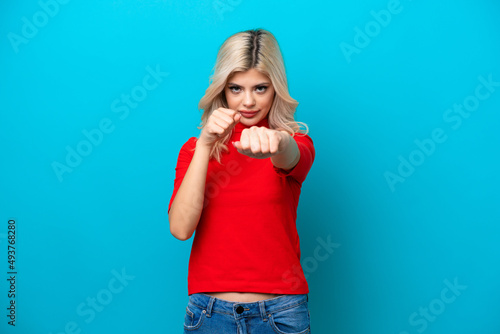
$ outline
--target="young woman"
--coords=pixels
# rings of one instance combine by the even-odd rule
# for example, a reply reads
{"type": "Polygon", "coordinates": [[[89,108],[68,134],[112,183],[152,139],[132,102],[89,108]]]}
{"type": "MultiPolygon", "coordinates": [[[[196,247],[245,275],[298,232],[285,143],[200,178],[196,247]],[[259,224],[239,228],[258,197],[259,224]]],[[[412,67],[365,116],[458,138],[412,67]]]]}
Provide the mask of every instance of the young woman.
{"type": "Polygon", "coordinates": [[[182,147],[178,157],[173,192],[168,209],[171,234],[178,239],[187,240],[195,233],[189,262],[188,283],[189,298],[184,319],[184,333],[280,333],[285,334],[310,333],[310,314],[308,306],[308,286],[300,262],[300,245],[296,225],[297,208],[302,185],[314,161],[315,153],[312,139],[300,129],[293,117],[298,103],[289,95],[284,63],[278,43],[269,31],[257,29],[237,33],[229,37],[220,48],[209,86],[199,104],[203,113],[199,138],[191,137],[182,147]]]}

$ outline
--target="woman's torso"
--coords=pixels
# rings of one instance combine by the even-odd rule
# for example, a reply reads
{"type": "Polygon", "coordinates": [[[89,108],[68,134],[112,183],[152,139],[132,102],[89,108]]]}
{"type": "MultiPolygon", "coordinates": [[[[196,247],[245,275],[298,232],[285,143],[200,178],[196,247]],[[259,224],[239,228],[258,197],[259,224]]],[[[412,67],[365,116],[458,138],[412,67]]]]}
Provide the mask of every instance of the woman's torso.
{"type": "MultiPolygon", "coordinates": [[[[189,265],[188,290],[199,292],[231,302],[254,302],[278,297],[291,291],[306,293],[307,282],[302,272],[298,258],[300,251],[295,223],[297,206],[300,193],[300,186],[308,169],[312,159],[311,155],[303,154],[310,161],[304,160],[290,177],[285,177],[282,171],[275,169],[270,159],[253,159],[238,152],[233,146],[229,145],[229,151],[222,156],[222,163],[212,161],[208,164],[203,213],[198,224],[194,238],[189,265]],[[252,243],[257,240],[262,244],[274,245],[274,249],[279,249],[280,259],[262,263],[262,259],[268,256],[269,251],[268,247],[247,248],[239,252],[227,252],[227,250],[241,249],[242,242],[252,243]],[[283,289],[282,294],[247,292],[236,292],[248,289],[264,288],[255,283],[250,287],[244,281],[266,282],[265,286],[277,286],[283,289]],[[220,277],[232,272],[238,272],[240,284],[232,284],[233,291],[224,291],[226,282],[221,282],[220,277]],[[256,206],[260,208],[258,215],[252,208],[256,206]],[[254,206],[245,203],[250,197],[254,206]],[[249,268],[263,268],[260,270],[249,270],[249,268]],[[275,274],[270,277],[269,272],[275,274]]],[[[297,137],[296,141],[301,141],[303,146],[313,151],[312,140],[307,136],[297,137]]],[[[186,157],[185,164],[190,160],[186,157]]],[[[189,143],[196,145],[196,141],[189,143]]]]}
{"type": "Polygon", "coordinates": [[[221,299],[232,302],[254,302],[264,300],[281,296],[281,294],[260,293],[244,292],[205,292],[203,293],[221,299]]]}

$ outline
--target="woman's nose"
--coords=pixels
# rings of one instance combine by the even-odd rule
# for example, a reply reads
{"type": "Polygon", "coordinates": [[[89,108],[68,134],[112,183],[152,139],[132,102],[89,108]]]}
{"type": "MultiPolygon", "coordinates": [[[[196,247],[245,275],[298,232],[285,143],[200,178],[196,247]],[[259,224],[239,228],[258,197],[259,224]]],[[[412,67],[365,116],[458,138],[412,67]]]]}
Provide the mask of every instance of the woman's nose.
{"type": "Polygon", "coordinates": [[[252,93],[247,93],[244,98],[244,103],[243,101],[244,106],[253,106],[255,104],[255,100],[252,93]]]}

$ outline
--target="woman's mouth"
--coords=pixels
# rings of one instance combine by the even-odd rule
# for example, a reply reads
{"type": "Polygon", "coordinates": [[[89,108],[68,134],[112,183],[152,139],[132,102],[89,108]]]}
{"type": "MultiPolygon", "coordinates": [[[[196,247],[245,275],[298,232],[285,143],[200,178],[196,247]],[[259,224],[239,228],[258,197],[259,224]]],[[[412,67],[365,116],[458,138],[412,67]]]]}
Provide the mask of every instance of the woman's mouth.
{"type": "Polygon", "coordinates": [[[251,118],[255,116],[258,112],[258,109],[257,111],[241,110],[240,109],[240,113],[243,117],[247,118],[251,118]]]}

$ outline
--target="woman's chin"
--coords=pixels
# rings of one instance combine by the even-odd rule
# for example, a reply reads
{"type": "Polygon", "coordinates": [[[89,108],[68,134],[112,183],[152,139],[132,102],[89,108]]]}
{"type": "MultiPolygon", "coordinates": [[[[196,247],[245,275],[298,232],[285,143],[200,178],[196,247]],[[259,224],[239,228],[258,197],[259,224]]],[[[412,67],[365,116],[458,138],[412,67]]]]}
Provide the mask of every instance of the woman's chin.
{"type": "Polygon", "coordinates": [[[263,118],[261,114],[256,114],[256,115],[250,118],[245,117],[242,115],[239,121],[241,123],[245,125],[246,126],[250,127],[259,123],[264,117],[263,118]]]}

